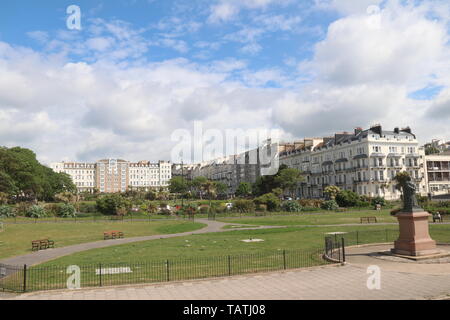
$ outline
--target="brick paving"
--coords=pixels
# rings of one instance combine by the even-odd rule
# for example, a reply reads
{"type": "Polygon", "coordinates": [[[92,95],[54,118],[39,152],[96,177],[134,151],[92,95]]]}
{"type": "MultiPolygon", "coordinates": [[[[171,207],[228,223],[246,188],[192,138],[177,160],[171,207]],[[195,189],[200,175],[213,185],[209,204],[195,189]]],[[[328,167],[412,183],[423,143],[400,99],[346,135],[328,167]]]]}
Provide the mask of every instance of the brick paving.
{"type": "Polygon", "coordinates": [[[436,274],[410,273],[386,270],[381,265],[381,290],[369,290],[366,285],[368,276],[365,265],[348,264],[344,266],[330,266],[269,273],[234,277],[163,284],[86,289],[29,293],[17,296],[10,296],[9,299],[24,300],[152,300],[249,300],[269,300],[273,299],[290,300],[314,299],[327,300],[341,299],[350,300],[369,300],[430,299],[436,297],[448,297],[450,293],[450,274],[436,274]]]}

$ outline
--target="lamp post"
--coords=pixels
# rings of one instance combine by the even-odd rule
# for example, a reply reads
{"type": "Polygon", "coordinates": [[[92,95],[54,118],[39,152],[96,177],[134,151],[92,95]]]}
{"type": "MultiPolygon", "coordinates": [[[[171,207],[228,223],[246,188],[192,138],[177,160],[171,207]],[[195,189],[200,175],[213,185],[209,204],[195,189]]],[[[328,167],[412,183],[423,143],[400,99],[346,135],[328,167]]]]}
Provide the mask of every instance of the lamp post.
{"type": "MultiPolygon", "coordinates": [[[[184,168],[183,159],[182,159],[181,163],[182,169],[181,167],[182,173],[182,184],[184,187],[184,168]]],[[[184,207],[184,199],[183,194],[181,195],[182,199],[182,207],[184,207]]]]}

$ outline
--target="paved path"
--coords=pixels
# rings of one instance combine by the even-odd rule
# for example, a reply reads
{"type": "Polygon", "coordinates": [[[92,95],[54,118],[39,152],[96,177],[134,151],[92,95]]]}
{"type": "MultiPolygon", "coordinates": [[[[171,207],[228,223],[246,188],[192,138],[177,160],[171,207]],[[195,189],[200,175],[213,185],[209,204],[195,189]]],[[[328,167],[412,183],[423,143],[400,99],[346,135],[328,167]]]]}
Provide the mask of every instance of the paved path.
{"type": "Polygon", "coordinates": [[[223,229],[224,226],[229,225],[239,225],[235,223],[227,223],[202,219],[197,219],[194,221],[206,224],[207,226],[199,230],[180,233],[146,236],[108,240],[104,240],[51,249],[44,250],[0,260],[0,264],[23,266],[25,264],[30,266],[38,264],[64,256],[83,251],[92,249],[103,248],[117,245],[150,240],[161,239],[185,236],[197,234],[232,231],[235,230],[249,230],[271,228],[280,228],[278,227],[266,226],[242,228],[230,229],[223,229]]]}
{"type": "Polygon", "coordinates": [[[368,277],[365,265],[356,265],[348,264],[344,266],[331,266],[261,274],[226,278],[155,285],[148,285],[102,288],[93,289],[40,292],[25,294],[18,296],[10,296],[11,299],[48,300],[153,300],[235,300],[260,299],[269,300],[276,299],[289,300],[312,299],[330,300],[339,299],[349,300],[404,299],[427,299],[446,296],[450,295],[450,274],[437,275],[409,273],[381,269],[381,290],[369,290],[366,285],[368,277]]]}

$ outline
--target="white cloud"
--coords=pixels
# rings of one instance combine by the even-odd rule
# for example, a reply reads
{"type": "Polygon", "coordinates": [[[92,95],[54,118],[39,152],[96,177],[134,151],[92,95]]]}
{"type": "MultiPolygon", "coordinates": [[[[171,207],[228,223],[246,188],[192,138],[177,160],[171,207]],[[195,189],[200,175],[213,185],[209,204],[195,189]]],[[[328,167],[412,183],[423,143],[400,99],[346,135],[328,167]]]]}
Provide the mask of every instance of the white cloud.
{"type": "Polygon", "coordinates": [[[418,89],[425,85],[438,75],[443,73],[443,66],[448,72],[449,51],[447,30],[444,22],[428,20],[420,7],[409,6],[405,7],[398,5],[393,0],[379,14],[371,15],[352,15],[341,19],[331,24],[325,39],[317,44],[313,61],[302,65],[303,68],[309,69],[321,79],[340,85],[349,85],[361,83],[378,83],[407,84],[418,89]]]}
{"type": "Polygon", "coordinates": [[[239,12],[243,9],[265,9],[271,5],[284,5],[288,4],[292,2],[291,0],[244,0],[246,1],[238,0],[217,0],[211,5],[210,10],[211,11],[208,20],[211,23],[216,23],[225,22],[237,18],[239,12]]]}

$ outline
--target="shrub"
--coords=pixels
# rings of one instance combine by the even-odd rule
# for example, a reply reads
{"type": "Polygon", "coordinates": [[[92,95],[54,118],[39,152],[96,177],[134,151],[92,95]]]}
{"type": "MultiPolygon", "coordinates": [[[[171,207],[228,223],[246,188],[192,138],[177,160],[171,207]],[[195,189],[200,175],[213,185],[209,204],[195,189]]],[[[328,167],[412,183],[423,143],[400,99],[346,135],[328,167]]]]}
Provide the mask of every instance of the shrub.
{"type": "Polygon", "coordinates": [[[78,211],[82,213],[96,213],[97,211],[97,207],[95,203],[81,202],[79,203],[78,204],[78,211]]]}
{"type": "Polygon", "coordinates": [[[32,203],[26,202],[21,202],[15,205],[14,210],[16,216],[26,216],[27,213],[29,209],[32,205],[32,203]]]}
{"type": "Polygon", "coordinates": [[[321,208],[325,210],[337,210],[339,206],[338,205],[335,200],[327,200],[329,201],[325,201],[322,205],[321,208]]]}
{"type": "Polygon", "coordinates": [[[116,194],[111,194],[113,195],[106,195],[96,200],[96,206],[97,210],[103,214],[108,215],[117,215],[119,210],[119,208],[126,206],[127,204],[121,196],[116,194]]]}
{"type": "Polygon", "coordinates": [[[241,213],[249,213],[254,211],[255,209],[255,205],[253,201],[249,200],[245,200],[241,199],[243,200],[236,200],[233,204],[233,208],[237,211],[241,213]]]}
{"type": "Polygon", "coordinates": [[[196,206],[192,204],[187,204],[189,205],[186,205],[180,209],[185,215],[195,215],[197,212],[197,208],[196,206]]]}
{"type": "Polygon", "coordinates": [[[282,210],[286,212],[300,212],[302,208],[298,202],[294,201],[286,201],[282,203],[282,210]]]}
{"type": "Polygon", "coordinates": [[[74,206],[70,204],[60,204],[59,207],[58,216],[63,217],[61,218],[75,217],[76,215],[76,211],[74,206]]]}
{"type": "Polygon", "coordinates": [[[265,204],[266,205],[268,210],[271,211],[276,211],[280,206],[280,201],[278,197],[275,194],[271,193],[267,193],[255,199],[254,201],[256,205],[263,204],[265,204]]]}
{"type": "Polygon", "coordinates": [[[371,202],[372,206],[375,206],[379,204],[379,205],[384,206],[386,205],[386,202],[384,198],[379,196],[378,196],[374,198],[373,198],[371,202]]]}
{"type": "Polygon", "coordinates": [[[258,204],[260,205],[256,206],[256,211],[262,212],[266,212],[267,210],[267,205],[263,204],[258,204]]]}
{"type": "Polygon", "coordinates": [[[41,218],[46,216],[46,212],[45,212],[44,208],[38,205],[34,205],[30,206],[26,213],[27,218],[28,217],[35,218],[41,218]]]}
{"type": "Polygon", "coordinates": [[[360,203],[360,198],[358,194],[350,190],[342,190],[337,194],[335,199],[338,206],[343,207],[351,207],[356,206],[360,203]]]}
{"type": "Polygon", "coordinates": [[[45,212],[46,210],[47,215],[52,216],[58,216],[59,214],[60,204],[56,203],[49,203],[51,204],[47,204],[44,206],[45,212]]]}
{"type": "Polygon", "coordinates": [[[0,217],[6,217],[4,218],[13,217],[15,216],[15,214],[11,207],[6,205],[0,205],[0,217]]]}
{"type": "Polygon", "coordinates": [[[320,199],[302,199],[298,200],[299,204],[303,207],[317,208],[321,208],[322,204],[323,204],[324,200],[320,199]]]}
{"type": "Polygon", "coordinates": [[[208,209],[210,209],[209,206],[205,205],[201,205],[203,206],[200,206],[200,210],[199,210],[201,214],[208,214],[210,210],[208,209]]]}
{"type": "Polygon", "coordinates": [[[390,211],[390,214],[394,216],[402,210],[402,209],[401,207],[397,207],[390,211]]]}

